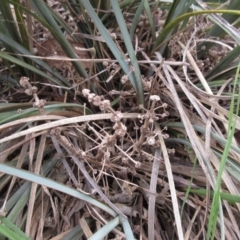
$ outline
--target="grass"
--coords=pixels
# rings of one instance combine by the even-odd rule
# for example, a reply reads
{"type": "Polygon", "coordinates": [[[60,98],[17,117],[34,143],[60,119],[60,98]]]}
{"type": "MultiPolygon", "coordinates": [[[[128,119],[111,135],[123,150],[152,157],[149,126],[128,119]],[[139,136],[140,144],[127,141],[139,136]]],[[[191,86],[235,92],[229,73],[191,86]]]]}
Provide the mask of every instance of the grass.
{"type": "Polygon", "coordinates": [[[0,239],[192,239],[237,239],[240,234],[239,223],[239,166],[240,162],[239,139],[239,20],[239,1],[164,1],[143,0],[105,1],[78,0],[60,1],[7,0],[0,2],[0,43],[1,47],[0,82],[0,183],[1,199],[0,239]]]}

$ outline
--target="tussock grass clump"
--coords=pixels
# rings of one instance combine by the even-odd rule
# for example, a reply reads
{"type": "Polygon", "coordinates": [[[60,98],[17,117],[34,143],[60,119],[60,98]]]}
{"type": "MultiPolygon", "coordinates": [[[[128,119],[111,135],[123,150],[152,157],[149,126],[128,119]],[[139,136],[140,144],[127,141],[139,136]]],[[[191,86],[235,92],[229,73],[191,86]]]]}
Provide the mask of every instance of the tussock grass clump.
{"type": "Polygon", "coordinates": [[[239,185],[239,100],[239,32],[238,28],[239,4],[235,1],[219,4],[196,1],[86,1],[34,1],[0,1],[0,12],[2,20],[0,27],[1,62],[0,69],[1,108],[0,123],[0,167],[1,215],[0,229],[1,239],[205,239],[237,239],[240,234],[238,218],[240,208],[239,185]]]}

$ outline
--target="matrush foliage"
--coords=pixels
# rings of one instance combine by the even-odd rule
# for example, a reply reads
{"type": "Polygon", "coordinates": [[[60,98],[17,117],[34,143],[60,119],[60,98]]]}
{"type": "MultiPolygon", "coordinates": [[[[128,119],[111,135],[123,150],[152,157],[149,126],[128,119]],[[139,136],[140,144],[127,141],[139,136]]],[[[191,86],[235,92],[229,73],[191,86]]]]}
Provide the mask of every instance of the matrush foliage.
{"type": "Polygon", "coordinates": [[[240,5],[238,0],[220,1],[183,0],[179,1],[115,0],[104,1],[78,0],[55,1],[51,0],[0,0],[0,59],[0,224],[0,239],[61,239],[66,240],[91,239],[141,239],[146,240],[167,239],[239,239],[240,233],[240,173],[239,64],[240,36],[239,25],[240,5]]]}

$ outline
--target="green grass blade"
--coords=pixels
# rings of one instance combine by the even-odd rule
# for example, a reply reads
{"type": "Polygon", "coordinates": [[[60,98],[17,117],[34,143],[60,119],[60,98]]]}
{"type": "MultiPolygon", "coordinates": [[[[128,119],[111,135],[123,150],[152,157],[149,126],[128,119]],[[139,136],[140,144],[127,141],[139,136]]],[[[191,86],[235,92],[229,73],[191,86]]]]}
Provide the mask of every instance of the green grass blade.
{"type": "MultiPolygon", "coordinates": [[[[7,219],[12,222],[15,222],[16,220],[22,212],[27,203],[29,199],[29,195],[31,186],[30,182],[24,182],[18,189],[11,197],[7,202],[6,205],[6,210],[8,213],[7,219]]],[[[47,176],[49,172],[59,160],[60,159],[54,158],[53,158],[48,160],[47,160],[42,167],[42,173],[45,177],[46,174],[47,176]]],[[[1,240],[3,236],[0,233],[0,238],[1,240]]],[[[8,165],[13,164],[12,162],[9,162],[8,165]]],[[[15,165],[17,164],[16,162],[15,165]]]]}
{"type": "Polygon", "coordinates": [[[136,87],[136,90],[138,98],[139,104],[143,104],[144,102],[143,89],[142,84],[141,75],[135,52],[131,41],[131,37],[130,36],[123,16],[121,10],[118,3],[117,5],[115,0],[111,0],[111,4],[116,18],[120,29],[122,34],[123,39],[128,52],[129,56],[130,59],[134,69],[133,73],[134,75],[134,79],[136,87]]]}
{"type": "Polygon", "coordinates": [[[56,71],[55,71],[46,63],[40,59],[36,58],[26,49],[21,45],[16,42],[12,39],[9,38],[5,35],[1,33],[0,34],[0,40],[4,42],[7,45],[11,45],[14,50],[14,52],[19,53],[23,55],[28,56],[31,60],[44,69],[60,80],[60,82],[58,82],[59,85],[70,86],[69,82],[64,78],[56,71]],[[33,56],[33,58],[30,57],[33,56]]]}
{"type": "MultiPolygon", "coordinates": [[[[227,201],[231,204],[240,203],[240,197],[239,195],[235,195],[223,192],[220,192],[220,197],[222,200],[226,200],[227,201]]],[[[201,195],[206,196],[207,192],[206,193],[206,189],[190,189],[190,190],[191,193],[195,193],[201,195]]],[[[213,199],[214,193],[214,191],[210,191],[210,195],[213,199]]],[[[187,190],[186,188],[185,190],[187,190]]]]}
{"type": "Polygon", "coordinates": [[[8,35],[12,37],[16,42],[22,43],[21,39],[18,33],[17,27],[16,27],[14,18],[11,10],[8,1],[0,1],[0,11],[2,15],[1,17],[2,17],[4,21],[4,25],[6,26],[5,30],[6,30],[8,35]]]}
{"type": "Polygon", "coordinates": [[[123,226],[124,232],[126,236],[127,240],[135,240],[131,227],[128,220],[127,219],[120,216],[120,219],[123,226]]]}
{"type": "MultiPolygon", "coordinates": [[[[72,8],[73,11],[72,15],[74,18],[77,17],[76,13],[81,14],[82,14],[84,19],[83,21],[87,24],[82,24],[82,21],[78,22],[77,25],[79,32],[79,33],[86,34],[92,36],[94,36],[96,31],[95,26],[92,25],[86,12],[83,5],[73,5],[72,8]]],[[[109,78],[109,73],[103,70],[105,69],[102,64],[103,63],[96,63],[96,72],[99,72],[97,73],[103,72],[98,76],[102,85],[109,91],[115,88],[112,82],[113,81],[108,82],[104,81],[109,78]]],[[[87,48],[94,48],[96,52],[96,58],[101,59],[105,58],[102,51],[101,47],[98,41],[93,40],[95,39],[89,39],[84,37],[81,39],[84,43],[87,48]]],[[[95,89],[93,88],[93,91],[98,94],[97,92],[98,92],[96,88],[95,89]]],[[[93,87],[94,86],[92,84],[91,87],[93,87]]]]}
{"type": "Polygon", "coordinates": [[[234,62],[233,61],[239,57],[240,50],[240,46],[237,46],[222,59],[206,76],[206,79],[209,79],[217,75],[217,74],[222,72],[226,69],[232,65],[230,64],[234,62]]]}
{"type": "Polygon", "coordinates": [[[211,14],[222,13],[231,14],[240,15],[240,11],[228,10],[204,10],[202,11],[196,11],[191,13],[187,13],[180,16],[173,20],[163,29],[161,33],[157,38],[152,51],[153,52],[157,51],[161,46],[160,45],[163,41],[167,41],[169,39],[169,34],[177,24],[186,19],[192,16],[195,16],[205,14],[211,14]],[[166,37],[167,35],[168,37],[166,37]]]}
{"type": "MultiPolygon", "coordinates": [[[[96,27],[99,31],[106,42],[107,45],[110,49],[115,57],[118,61],[120,65],[125,73],[129,78],[132,84],[136,91],[138,91],[138,88],[139,80],[136,80],[133,74],[134,73],[130,73],[130,69],[127,62],[125,60],[123,55],[121,54],[116,45],[112,39],[109,33],[104,26],[92,7],[89,2],[90,1],[85,0],[79,1],[80,4],[81,2],[84,6],[87,12],[93,21],[96,27]]],[[[140,99],[144,99],[140,95],[139,98],[140,103],[144,101],[140,99]]]]}
{"type": "MultiPolygon", "coordinates": [[[[7,79],[5,81],[13,82],[17,82],[17,83],[14,84],[19,85],[19,83],[17,81],[16,79],[18,79],[18,77],[16,73],[12,67],[12,63],[11,62],[4,59],[2,59],[2,61],[4,65],[4,67],[5,65],[8,70],[9,68],[9,73],[11,74],[9,74],[11,77],[6,76],[6,74],[1,74],[1,78],[3,79],[7,79]],[[10,80],[11,79],[13,80],[10,80]]],[[[23,69],[19,69],[20,74],[21,73],[25,73],[23,74],[26,75],[26,71],[22,72],[24,71],[20,71],[23,69]]]]}
{"type": "Polygon", "coordinates": [[[14,206],[8,214],[7,218],[11,221],[13,222],[17,221],[16,220],[19,216],[23,210],[27,203],[29,199],[29,197],[31,185],[29,184],[27,189],[24,193],[23,191],[22,194],[14,205],[14,206]]]}
{"type": "MultiPolygon", "coordinates": [[[[217,26],[222,29],[222,30],[226,35],[226,33],[231,37],[240,45],[240,42],[239,31],[234,27],[227,21],[218,15],[216,14],[212,14],[208,16],[216,25],[217,26]]],[[[240,13],[240,11],[237,12],[239,13],[235,15],[235,13],[238,11],[234,10],[222,10],[225,12],[229,15],[231,16],[233,15],[237,17],[240,13]]],[[[222,35],[217,36],[220,38],[221,36],[222,35]]],[[[200,8],[199,8],[200,10],[202,9],[200,8]]]]}
{"type": "Polygon", "coordinates": [[[109,12],[111,8],[110,2],[111,1],[107,0],[102,1],[104,0],[99,1],[93,0],[89,0],[90,3],[95,10],[96,8],[96,11],[100,19],[104,14],[104,12],[109,12]]]}
{"type": "Polygon", "coordinates": [[[116,213],[112,209],[100,202],[94,199],[88,195],[82,193],[76,190],[65,185],[59,183],[52,180],[32,173],[24,170],[11,167],[5,164],[0,164],[0,168],[3,173],[11,175],[24,179],[28,181],[34,182],[38,184],[43,185],[47,187],[52,188],[56,190],[72,196],[83,200],[98,207],[107,212],[114,217],[116,217],[116,213]]]}
{"type": "MultiPolygon", "coordinates": [[[[66,234],[62,239],[63,240],[70,240],[68,239],[74,240],[81,239],[81,238],[84,234],[84,233],[81,227],[80,226],[80,225],[77,226],[71,229],[71,231],[66,234]]],[[[90,222],[88,219],[86,219],[87,223],[90,222]]]]}
{"type": "MultiPolygon", "coordinates": [[[[51,30],[49,27],[49,30],[57,41],[61,46],[64,51],[68,57],[73,59],[77,58],[77,56],[69,43],[64,35],[61,30],[51,13],[51,12],[45,4],[43,0],[33,1],[34,0],[29,0],[31,4],[37,12],[39,12],[44,20],[51,26],[51,30]],[[54,31],[52,29],[53,27],[54,31]]],[[[78,62],[74,61],[73,64],[76,69],[82,77],[87,78],[88,76],[86,72],[81,63],[82,62],[78,62]]]]}
{"type": "Polygon", "coordinates": [[[121,9],[122,8],[128,7],[132,4],[133,4],[134,1],[132,0],[124,0],[119,3],[121,9]]]}
{"type": "MultiPolygon", "coordinates": [[[[9,213],[12,209],[16,207],[19,201],[23,202],[23,204],[22,208],[24,208],[24,207],[27,202],[28,197],[30,190],[30,182],[25,182],[23,185],[18,188],[18,189],[11,197],[7,202],[6,205],[6,211],[9,213]],[[26,194],[26,201],[24,204],[24,194],[26,194]]],[[[12,218],[9,218],[9,220],[14,221],[17,217],[17,215],[15,211],[12,215],[13,216],[15,215],[16,217],[12,218]]]]}
{"type": "MultiPolygon", "coordinates": [[[[172,21],[178,17],[182,15],[188,11],[190,7],[195,1],[196,0],[189,0],[191,1],[185,0],[182,1],[178,0],[174,0],[168,13],[168,15],[165,21],[165,25],[163,26],[165,27],[172,21]]],[[[176,32],[176,29],[175,30],[176,32]]]]}
{"type": "MultiPolygon", "coordinates": [[[[39,115],[39,110],[35,108],[32,107],[32,104],[28,103],[22,104],[13,104],[12,103],[13,107],[11,107],[11,103],[8,103],[7,109],[4,109],[4,105],[0,104],[0,109],[2,114],[0,116],[0,125],[12,121],[36,115],[39,115]],[[16,112],[20,107],[23,111],[20,113],[16,112]],[[4,116],[6,113],[10,115],[8,118],[4,116]]],[[[85,107],[80,104],[68,103],[64,103],[52,104],[51,102],[44,106],[44,110],[46,111],[46,114],[50,114],[55,112],[53,111],[60,111],[64,109],[71,111],[71,110],[76,109],[75,111],[79,113],[85,109],[87,115],[88,114],[92,114],[91,110],[85,107]]]]}
{"type": "Polygon", "coordinates": [[[186,204],[186,200],[188,199],[189,194],[191,191],[191,187],[193,182],[195,169],[196,169],[197,162],[197,158],[195,156],[194,164],[192,172],[192,175],[190,180],[189,185],[186,191],[183,202],[181,209],[181,219],[182,217],[182,216],[185,204],[186,204]]]}
{"type": "Polygon", "coordinates": [[[30,238],[25,235],[21,230],[8,219],[4,217],[1,217],[0,215],[0,219],[1,223],[3,223],[5,227],[6,227],[14,233],[12,236],[13,238],[13,235],[17,238],[14,239],[24,239],[29,240],[30,238]]]}
{"type": "MultiPolygon", "coordinates": [[[[227,140],[219,136],[218,134],[211,132],[211,137],[212,137],[224,145],[228,144],[227,143],[227,140]]],[[[168,124],[164,124],[164,126],[175,128],[184,128],[184,127],[182,123],[166,123],[168,124]]],[[[195,125],[193,125],[193,128],[197,131],[203,134],[205,134],[206,129],[202,127],[195,125]]],[[[235,145],[231,145],[231,149],[232,149],[238,153],[240,154],[240,148],[236,147],[235,145]]]]}
{"type": "Polygon", "coordinates": [[[0,74],[0,80],[13,85],[20,86],[19,82],[15,79],[5,74],[0,74]]]}
{"type": "Polygon", "coordinates": [[[29,47],[28,34],[27,30],[25,26],[26,26],[25,19],[24,20],[23,15],[26,13],[23,13],[22,8],[18,8],[17,6],[18,5],[21,5],[20,4],[19,0],[13,0],[15,1],[17,5],[16,4],[15,6],[14,4],[15,15],[16,13],[16,18],[17,22],[16,23],[19,30],[20,35],[22,40],[22,46],[25,46],[23,47],[29,50],[30,49],[29,47]]]}
{"type": "MultiPolygon", "coordinates": [[[[226,33],[221,26],[215,25],[210,29],[210,30],[206,37],[206,38],[219,37],[224,37],[226,33]]],[[[204,42],[198,46],[198,49],[201,51],[198,53],[198,57],[201,58],[204,54],[208,52],[208,51],[213,45],[213,43],[209,42],[204,42]],[[200,50],[204,48],[204,50],[200,50]]],[[[228,24],[232,24],[239,18],[237,15],[231,14],[222,14],[222,18],[227,21],[228,24]]],[[[239,10],[240,8],[239,0],[231,0],[227,8],[229,10],[239,10]]]]}
{"type": "MultiPolygon", "coordinates": [[[[6,210],[9,212],[7,218],[14,223],[19,216],[26,205],[29,199],[29,197],[31,186],[30,182],[28,182],[26,181],[11,197],[7,202],[6,205],[6,210]]],[[[47,176],[52,169],[59,161],[59,159],[55,158],[51,158],[53,159],[48,159],[48,161],[43,164],[42,168],[42,172],[43,176],[47,176]]]]}
{"type": "MultiPolygon", "coordinates": [[[[191,6],[194,1],[195,0],[189,0],[191,1],[185,0],[174,0],[171,6],[164,24],[163,30],[159,35],[156,40],[154,46],[154,48],[162,42],[166,41],[168,39],[174,34],[175,34],[178,29],[178,22],[174,23],[174,24],[170,30],[169,32],[165,33],[164,31],[166,27],[168,27],[169,23],[171,26],[171,22],[178,17],[184,14],[188,11],[190,6],[191,6]]],[[[167,46],[167,44],[163,44],[165,45],[162,45],[159,51],[164,55],[165,50],[167,46]]],[[[187,17],[183,20],[188,20],[189,17],[187,17]]]]}
{"type": "Polygon", "coordinates": [[[139,22],[141,14],[144,8],[144,4],[145,0],[141,0],[141,1],[135,14],[134,17],[130,31],[130,37],[132,38],[134,34],[136,28],[139,22]]]}
{"type": "Polygon", "coordinates": [[[145,0],[144,1],[144,7],[149,21],[151,33],[152,35],[152,41],[155,42],[156,38],[155,26],[154,23],[153,19],[153,15],[150,8],[149,3],[149,1],[145,0]]]}
{"type": "Polygon", "coordinates": [[[9,239],[12,240],[29,240],[29,238],[25,237],[27,238],[24,238],[20,236],[9,228],[2,224],[0,224],[0,233],[1,233],[9,239]]]}
{"type": "Polygon", "coordinates": [[[1,52],[0,53],[0,57],[9,61],[32,71],[35,73],[39,74],[39,75],[44,77],[48,79],[52,82],[56,84],[60,84],[60,82],[56,79],[45,73],[37,68],[32,66],[28,64],[23,61],[21,61],[18,59],[5,53],[1,52]]]}
{"type": "Polygon", "coordinates": [[[108,235],[108,233],[110,233],[117,225],[118,227],[119,221],[120,223],[119,217],[117,217],[115,218],[110,221],[105,225],[89,238],[87,239],[90,240],[97,240],[102,239],[108,235]]]}
{"type": "MultiPolygon", "coordinates": [[[[238,75],[240,70],[240,64],[239,64],[236,75],[235,79],[235,83],[233,89],[233,93],[230,107],[229,116],[229,120],[228,129],[227,133],[228,133],[226,146],[225,146],[220,165],[218,172],[216,187],[213,198],[212,206],[211,210],[208,224],[207,239],[214,239],[215,231],[216,231],[217,219],[220,201],[220,192],[221,180],[222,176],[226,163],[227,158],[230,148],[232,140],[234,135],[236,124],[237,117],[233,120],[234,102],[234,95],[236,91],[238,75]]],[[[236,115],[238,116],[239,111],[240,99],[240,91],[239,91],[239,95],[237,100],[237,104],[236,115]]],[[[239,89],[239,85],[238,88],[239,89]]]]}
{"type": "Polygon", "coordinates": [[[72,30],[69,26],[63,19],[63,18],[54,12],[52,8],[48,8],[55,20],[58,24],[59,25],[75,40],[73,41],[77,41],[77,38],[72,34],[72,30]]]}
{"type": "MultiPolygon", "coordinates": [[[[225,167],[229,174],[235,178],[239,183],[240,181],[240,165],[233,161],[232,159],[228,158],[227,161],[227,165],[225,167]]],[[[184,145],[188,147],[188,148],[192,148],[192,146],[190,142],[186,140],[179,138],[169,138],[165,140],[165,141],[169,143],[179,143],[184,145]]],[[[222,157],[222,153],[219,152],[215,150],[213,150],[213,153],[220,158],[222,157]]],[[[240,153],[240,149],[234,146],[232,146],[230,147],[234,150],[238,150],[235,152],[240,153]]],[[[200,133],[205,132],[203,131],[199,131],[200,133]]],[[[195,126],[194,129],[196,130],[195,126]]]]}
{"type": "MultiPolygon", "coordinates": [[[[34,13],[30,11],[22,6],[11,0],[6,0],[10,3],[13,4],[16,8],[21,9],[36,19],[45,27],[52,33],[54,33],[56,36],[57,33],[53,27],[48,24],[45,20],[38,16],[34,13]]],[[[42,60],[38,61],[40,59],[31,59],[34,61],[40,66],[47,70],[48,71],[56,77],[62,81],[65,85],[66,86],[70,86],[69,82],[65,79],[57,72],[51,69],[48,65],[49,64],[44,63],[42,60]]],[[[16,47],[16,44],[11,45],[15,47],[12,49],[15,49],[17,47],[20,49],[22,49],[23,53],[24,51],[28,54],[25,55],[30,55],[28,50],[23,50],[24,49],[21,45],[17,43],[17,45],[16,47]]],[[[15,52],[15,50],[14,50],[10,51],[11,52],[15,52]]],[[[3,33],[2,37],[4,35],[3,33]]],[[[73,57],[76,58],[76,56],[73,57]]],[[[0,24],[1,26],[1,21],[0,24]]]]}

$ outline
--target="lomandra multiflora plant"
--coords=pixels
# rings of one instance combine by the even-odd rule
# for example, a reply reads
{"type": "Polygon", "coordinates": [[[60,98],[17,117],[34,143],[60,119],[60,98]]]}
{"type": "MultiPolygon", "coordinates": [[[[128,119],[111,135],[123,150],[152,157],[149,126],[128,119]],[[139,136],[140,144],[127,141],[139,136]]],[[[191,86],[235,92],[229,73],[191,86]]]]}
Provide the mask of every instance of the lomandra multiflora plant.
{"type": "Polygon", "coordinates": [[[197,1],[94,1],[83,0],[69,1],[33,1],[8,0],[0,2],[0,43],[1,47],[0,96],[0,160],[1,220],[0,227],[1,239],[52,239],[56,237],[62,239],[203,239],[226,238],[237,239],[240,234],[237,216],[239,212],[239,151],[238,96],[239,33],[238,29],[239,1],[208,3],[197,1]]]}

